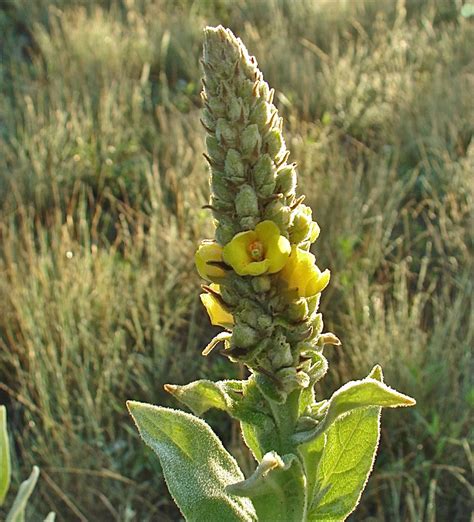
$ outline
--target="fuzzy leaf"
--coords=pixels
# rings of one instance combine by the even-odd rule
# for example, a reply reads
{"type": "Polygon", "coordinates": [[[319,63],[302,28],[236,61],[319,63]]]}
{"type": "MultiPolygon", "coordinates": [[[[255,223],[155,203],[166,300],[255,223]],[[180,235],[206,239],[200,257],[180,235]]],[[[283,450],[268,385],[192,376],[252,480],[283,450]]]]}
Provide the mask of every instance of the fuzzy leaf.
{"type": "Polygon", "coordinates": [[[39,467],[34,466],[30,477],[21,484],[11,509],[6,518],[6,522],[25,522],[25,510],[29,499],[35,487],[39,476],[39,467]]]}
{"type": "Polygon", "coordinates": [[[328,410],[324,418],[317,427],[309,431],[299,433],[294,436],[294,442],[297,444],[305,443],[321,435],[326,430],[341,416],[355,409],[373,406],[386,407],[397,407],[412,406],[416,404],[415,400],[394,390],[372,376],[375,368],[369,376],[365,379],[358,381],[353,381],[346,384],[334,393],[329,402],[328,410]]]}
{"type": "Polygon", "coordinates": [[[169,490],[175,501],[188,521],[216,520],[229,521],[253,521],[257,520],[253,505],[249,500],[231,496],[225,490],[226,486],[245,479],[234,458],[225,450],[217,436],[204,421],[190,414],[175,410],[132,401],[128,401],[127,405],[143,439],[158,455],[169,490]]]}
{"type": "Polygon", "coordinates": [[[3,505],[6,495],[9,489],[11,474],[9,443],[6,419],[6,408],[2,405],[0,408],[0,506],[3,505]]]}
{"type": "Polygon", "coordinates": [[[233,417],[251,424],[263,425],[269,416],[265,403],[252,378],[246,381],[228,380],[214,382],[207,380],[199,380],[183,386],[175,385],[165,385],[165,390],[191,409],[194,414],[199,416],[213,408],[225,411],[233,417]]]}
{"type": "Polygon", "coordinates": [[[259,522],[299,522],[305,519],[306,497],[305,479],[302,467],[296,455],[286,455],[282,458],[272,451],[266,454],[251,477],[246,480],[227,487],[227,492],[251,498],[257,512],[259,522]]]}
{"type": "MultiPolygon", "coordinates": [[[[299,451],[303,458],[307,480],[308,499],[311,499],[309,520],[315,521],[335,521],[344,520],[355,508],[359,500],[373,465],[379,438],[379,421],[381,408],[372,407],[363,409],[358,409],[335,422],[328,431],[326,437],[317,437],[307,444],[300,446],[299,451]],[[354,449],[350,448],[351,443],[355,445],[354,449]]],[[[373,369],[368,377],[383,383],[383,375],[381,367],[377,365],[373,369]]]]}
{"type": "Polygon", "coordinates": [[[345,520],[357,505],[372,469],[376,454],[380,434],[379,423],[381,407],[370,407],[355,410],[335,422],[328,431],[325,437],[325,443],[316,472],[312,506],[309,511],[308,522],[337,522],[345,520]]]}
{"type": "Polygon", "coordinates": [[[233,407],[234,398],[231,396],[242,392],[242,381],[226,381],[214,382],[207,380],[199,380],[183,386],[177,385],[165,385],[165,390],[171,394],[191,409],[195,415],[200,416],[211,408],[214,408],[226,411],[230,411],[233,407]]]}

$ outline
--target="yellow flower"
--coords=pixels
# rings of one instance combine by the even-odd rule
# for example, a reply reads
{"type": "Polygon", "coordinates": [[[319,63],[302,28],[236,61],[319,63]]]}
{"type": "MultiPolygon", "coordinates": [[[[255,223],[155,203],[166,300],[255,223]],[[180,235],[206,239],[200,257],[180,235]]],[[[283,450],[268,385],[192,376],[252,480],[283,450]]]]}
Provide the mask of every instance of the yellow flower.
{"type": "Polygon", "coordinates": [[[330,277],[330,273],[328,269],[323,272],[321,272],[315,263],[315,256],[309,252],[303,250],[293,245],[288,261],[279,276],[286,282],[290,290],[296,290],[299,297],[310,297],[322,292],[329,282],[330,277]]]}
{"type": "Polygon", "coordinates": [[[195,254],[195,262],[199,275],[204,279],[211,281],[215,279],[219,279],[225,276],[225,271],[221,268],[215,265],[208,263],[211,262],[222,262],[222,247],[215,242],[208,240],[203,240],[195,254]]]}
{"type": "Polygon", "coordinates": [[[226,263],[231,266],[238,275],[248,275],[257,276],[267,273],[275,273],[281,270],[287,261],[291,250],[291,246],[289,242],[285,237],[280,235],[280,231],[277,225],[271,219],[258,223],[254,230],[246,231],[236,234],[233,238],[223,249],[223,258],[226,263]]]}
{"type": "MultiPolygon", "coordinates": [[[[234,320],[232,314],[223,308],[219,299],[212,293],[204,293],[200,295],[201,301],[206,309],[212,325],[217,326],[221,326],[228,329],[234,324],[234,320]]],[[[220,293],[220,286],[212,283],[209,287],[217,293],[220,293]]]]}

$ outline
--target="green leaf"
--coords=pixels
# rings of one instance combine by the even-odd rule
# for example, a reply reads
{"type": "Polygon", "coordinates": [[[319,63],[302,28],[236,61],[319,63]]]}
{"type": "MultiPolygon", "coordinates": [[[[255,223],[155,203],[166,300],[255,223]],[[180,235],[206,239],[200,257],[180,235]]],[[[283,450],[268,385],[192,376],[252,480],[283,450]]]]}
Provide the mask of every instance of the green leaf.
{"type": "Polygon", "coordinates": [[[211,408],[216,408],[225,411],[234,418],[240,420],[242,433],[245,442],[258,462],[261,460],[264,454],[277,446],[278,442],[278,435],[273,418],[266,401],[256,384],[255,379],[252,375],[247,381],[229,380],[214,382],[206,380],[199,380],[184,386],[166,385],[165,389],[175,397],[190,408],[197,415],[201,415],[211,408]]]}
{"type": "Polygon", "coordinates": [[[194,414],[200,416],[207,411],[212,408],[228,411],[233,409],[236,394],[242,394],[242,381],[232,380],[214,382],[207,380],[199,380],[183,386],[166,384],[164,389],[191,409],[194,414]]]}
{"type": "Polygon", "coordinates": [[[254,380],[251,378],[245,381],[233,380],[226,380],[215,382],[207,380],[199,380],[183,386],[175,385],[165,385],[165,390],[191,409],[194,414],[200,416],[211,408],[215,408],[225,411],[235,418],[253,424],[263,425],[271,416],[263,398],[257,389],[254,380]]]}
{"type": "Polygon", "coordinates": [[[314,492],[316,485],[318,466],[320,460],[324,449],[325,437],[319,437],[306,444],[299,446],[298,450],[304,463],[305,472],[307,483],[306,487],[307,489],[307,496],[311,501],[314,497],[314,492]]]}
{"type": "Polygon", "coordinates": [[[21,484],[11,509],[6,518],[6,522],[24,522],[25,518],[25,510],[29,499],[36,485],[39,475],[39,467],[34,466],[30,477],[21,484]]]}
{"type": "Polygon", "coordinates": [[[6,408],[2,405],[0,408],[0,506],[3,504],[9,488],[11,476],[11,471],[10,454],[6,418],[6,408]]]}
{"type": "Polygon", "coordinates": [[[341,416],[357,408],[363,408],[371,406],[388,407],[395,407],[412,406],[416,404],[415,400],[394,390],[370,375],[379,370],[374,369],[369,376],[365,379],[358,381],[353,381],[346,384],[334,393],[329,402],[329,408],[324,418],[317,427],[309,431],[298,433],[294,436],[295,443],[299,444],[307,442],[319,436],[326,430],[341,416]]]}
{"type": "MultiPolygon", "coordinates": [[[[339,522],[345,520],[350,513],[356,508],[373,466],[378,445],[380,432],[379,423],[381,407],[370,407],[355,410],[335,422],[328,431],[316,474],[312,505],[309,510],[308,521],[313,522],[339,522]]],[[[314,443],[319,444],[317,439],[314,443]]]]}
{"type": "Polygon", "coordinates": [[[305,479],[301,463],[295,455],[290,454],[280,458],[277,453],[272,451],[266,454],[251,477],[244,481],[228,486],[226,491],[239,495],[251,498],[257,512],[259,522],[300,522],[305,519],[306,503],[306,496],[305,479]]]}
{"type": "Polygon", "coordinates": [[[157,454],[160,459],[165,479],[171,494],[187,520],[199,522],[204,520],[235,521],[257,521],[255,510],[250,500],[229,495],[225,490],[226,486],[245,479],[234,458],[225,450],[220,441],[208,425],[202,420],[190,414],[175,410],[132,401],[128,401],[127,405],[143,439],[157,454]]]}
{"type": "MultiPolygon", "coordinates": [[[[310,501],[310,520],[316,521],[321,520],[331,521],[342,520],[355,509],[370,473],[374,461],[379,438],[379,419],[381,408],[373,408],[358,409],[335,422],[328,431],[326,437],[318,437],[306,444],[299,446],[299,452],[303,459],[307,481],[307,494],[310,501]],[[358,445],[355,450],[350,449],[348,445],[353,441],[358,445]],[[344,447],[348,450],[349,454],[345,456],[344,447]],[[351,426],[356,427],[350,435],[351,426]]],[[[367,377],[383,382],[383,375],[381,367],[376,365],[367,377]]]]}

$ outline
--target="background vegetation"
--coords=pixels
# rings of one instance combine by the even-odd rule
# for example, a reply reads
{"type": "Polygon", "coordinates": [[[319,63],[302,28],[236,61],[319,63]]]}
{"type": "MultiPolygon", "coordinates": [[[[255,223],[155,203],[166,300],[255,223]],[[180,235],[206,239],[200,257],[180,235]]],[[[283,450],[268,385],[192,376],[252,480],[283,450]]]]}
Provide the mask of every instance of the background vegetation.
{"type": "MultiPolygon", "coordinates": [[[[194,0],[2,0],[0,12],[0,394],[9,411],[9,427],[14,445],[15,485],[37,462],[43,470],[30,520],[40,520],[35,513],[56,510],[59,520],[180,520],[162,481],[157,460],[139,440],[125,409],[125,399],[172,404],[161,389],[164,382],[185,383],[194,378],[234,376],[235,368],[217,356],[205,360],[198,355],[212,334],[205,314],[198,304],[199,281],[191,260],[198,240],[212,235],[211,218],[201,207],[207,202],[208,186],[202,131],[199,125],[202,27],[219,23],[230,26],[256,55],[284,116],[291,157],[299,161],[300,183],[323,230],[316,246],[320,266],[331,268],[333,276],[322,306],[327,326],[343,339],[343,349],[328,354],[332,368],[321,393],[328,394],[344,381],[366,375],[375,362],[384,365],[387,381],[419,401],[415,410],[384,413],[380,454],[355,520],[427,522],[470,520],[471,470],[469,411],[473,404],[471,345],[474,332],[472,305],[473,117],[472,21],[468,6],[453,0],[194,0]]],[[[243,462],[250,464],[230,423],[217,415],[210,422],[243,462]]]]}

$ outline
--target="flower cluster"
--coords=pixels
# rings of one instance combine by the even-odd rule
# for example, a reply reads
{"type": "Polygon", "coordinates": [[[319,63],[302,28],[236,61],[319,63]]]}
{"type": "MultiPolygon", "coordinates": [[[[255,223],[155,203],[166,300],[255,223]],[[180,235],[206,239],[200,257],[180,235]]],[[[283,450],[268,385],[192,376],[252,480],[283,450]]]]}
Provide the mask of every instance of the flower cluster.
{"type": "Polygon", "coordinates": [[[329,282],[329,270],[320,271],[309,246],[316,241],[320,231],[309,207],[303,204],[304,197],[296,197],[296,163],[288,163],[289,156],[282,133],[282,119],[273,103],[273,91],[264,80],[254,57],[250,56],[241,41],[229,30],[219,27],[206,29],[203,62],[204,73],[202,98],[204,102],[202,123],[207,132],[207,158],[211,171],[211,196],[210,205],[216,224],[216,239],[203,241],[196,252],[195,261],[200,276],[211,284],[203,287],[205,292],[200,297],[213,323],[227,329],[229,334],[217,339],[225,342],[224,354],[247,365],[253,371],[269,375],[286,390],[311,381],[311,351],[320,351],[322,335],[322,317],[318,312],[319,296],[329,282]]]}

